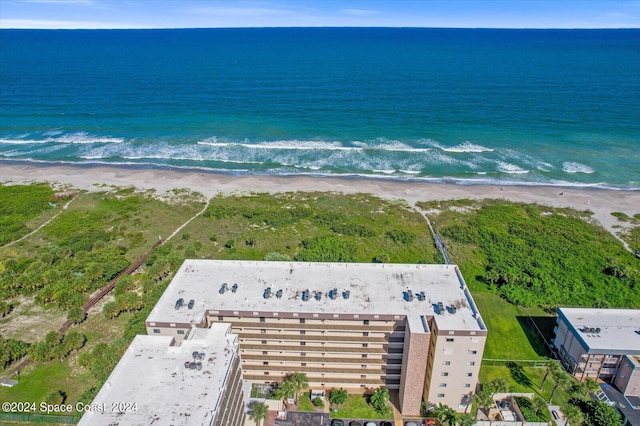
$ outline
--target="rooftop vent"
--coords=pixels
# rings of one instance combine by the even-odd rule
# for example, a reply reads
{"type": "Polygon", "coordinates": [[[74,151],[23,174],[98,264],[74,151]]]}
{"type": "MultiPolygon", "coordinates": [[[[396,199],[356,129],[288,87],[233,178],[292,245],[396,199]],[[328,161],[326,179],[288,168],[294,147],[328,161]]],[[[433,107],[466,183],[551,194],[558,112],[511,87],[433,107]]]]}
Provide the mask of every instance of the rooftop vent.
{"type": "Polygon", "coordinates": [[[282,299],[283,292],[283,291],[284,290],[280,289],[276,291],[276,298],[280,299],[281,297],[282,299]]]}
{"type": "Polygon", "coordinates": [[[335,289],[330,290],[328,294],[328,295],[331,300],[335,300],[338,296],[338,292],[337,288],[333,288],[335,289]]]}
{"type": "Polygon", "coordinates": [[[305,302],[309,300],[310,296],[310,291],[311,290],[307,289],[302,292],[302,300],[305,302]]]}
{"type": "Polygon", "coordinates": [[[272,293],[271,287],[267,287],[264,291],[263,296],[266,300],[267,299],[271,298],[273,294],[272,293]]]}
{"type": "Polygon", "coordinates": [[[238,288],[238,284],[236,283],[234,283],[231,289],[232,293],[236,293],[236,292],[238,288]]]}
{"type": "Polygon", "coordinates": [[[184,300],[185,299],[181,298],[177,300],[175,304],[175,309],[177,310],[181,308],[184,304],[184,300]]]}
{"type": "Polygon", "coordinates": [[[457,312],[457,308],[453,305],[451,305],[449,309],[449,310],[451,314],[455,314],[457,312]]]}
{"type": "Polygon", "coordinates": [[[350,295],[350,290],[344,290],[342,293],[343,298],[345,299],[349,299],[350,295]]]}
{"type": "Polygon", "coordinates": [[[426,299],[426,295],[424,291],[422,291],[420,292],[415,294],[416,298],[420,301],[425,301],[426,299]]]}
{"type": "Polygon", "coordinates": [[[414,297],[414,296],[411,290],[408,290],[404,292],[404,297],[405,301],[409,302],[413,301],[414,297]]]}
{"type": "Polygon", "coordinates": [[[314,295],[314,298],[318,301],[320,301],[322,297],[322,292],[318,291],[316,291],[314,295]]]}
{"type": "Polygon", "coordinates": [[[219,291],[220,294],[224,294],[228,289],[227,283],[225,283],[227,282],[223,283],[219,291]]]}
{"type": "Polygon", "coordinates": [[[193,309],[195,303],[194,299],[190,299],[187,306],[189,310],[193,309]]]}
{"type": "Polygon", "coordinates": [[[438,312],[440,315],[444,315],[445,310],[442,302],[438,302],[437,306],[438,308],[438,312]]]}

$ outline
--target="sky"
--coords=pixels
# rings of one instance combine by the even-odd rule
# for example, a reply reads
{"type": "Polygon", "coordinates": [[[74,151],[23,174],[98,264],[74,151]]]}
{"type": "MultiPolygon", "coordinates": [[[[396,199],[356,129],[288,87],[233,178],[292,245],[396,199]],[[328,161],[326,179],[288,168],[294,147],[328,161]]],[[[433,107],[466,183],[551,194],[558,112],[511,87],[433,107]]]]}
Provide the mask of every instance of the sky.
{"type": "Polygon", "coordinates": [[[428,27],[499,28],[640,28],[640,0],[367,0],[279,0],[267,1],[245,0],[0,0],[0,28],[80,29],[133,28],[209,28],[240,27],[428,27]]]}

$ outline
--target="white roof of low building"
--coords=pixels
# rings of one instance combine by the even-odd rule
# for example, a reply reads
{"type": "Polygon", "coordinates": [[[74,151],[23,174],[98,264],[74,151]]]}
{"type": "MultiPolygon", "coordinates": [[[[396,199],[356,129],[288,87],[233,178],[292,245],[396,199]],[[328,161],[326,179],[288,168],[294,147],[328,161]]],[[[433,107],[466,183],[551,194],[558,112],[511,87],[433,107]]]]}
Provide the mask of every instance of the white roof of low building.
{"type": "Polygon", "coordinates": [[[92,407],[104,407],[103,412],[86,412],[78,424],[87,426],[106,425],[194,425],[209,424],[216,412],[225,388],[229,371],[237,354],[237,336],[230,333],[230,324],[215,324],[209,329],[194,329],[180,346],[171,346],[174,338],[167,336],[157,336],[137,335],[91,404],[92,407]],[[201,369],[185,368],[185,362],[194,362],[193,352],[204,353],[204,358],[201,362],[201,369]]]}
{"type": "Polygon", "coordinates": [[[209,260],[186,260],[147,319],[147,323],[159,322],[200,324],[206,310],[217,310],[255,312],[404,315],[418,327],[423,327],[420,317],[435,316],[439,328],[447,330],[486,330],[457,266],[453,265],[321,263],[209,260]],[[176,309],[177,299],[184,299],[184,306],[176,309]],[[413,300],[407,302],[408,290],[414,295],[413,300]],[[309,289],[308,300],[303,300],[304,291],[309,289]],[[265,298],[266,289],[271,289],[271,297],[265,298]],[[190,300],[194,300],[192,309],[187,306],[190,300]],[[437,304],[441,302],[444,309],[440,312],[437,304]],[[425,296],[424,300],[416,296],[422,292],[425,296]],[[222,292],[221,287],[226,284],[227,291],[222,292]],[[343,297],[345,290],[349,292],[348,298],[343,297]],[[330,297],[336,289],[337,293],[334,299],[330,297]],[[237,283],[237,290],[232,292],[233,285],[237,283]],[[280,297],[276,296],[281,289],[280,297]]]}
{"type": "Polygon", "coordinates": [[[574,334],[582,343],[588,353],[615,354],[640,354],[640,310],[628,309],[571,308],[558,308],[558,315],[566,321],[573,330],[574,334]]]}

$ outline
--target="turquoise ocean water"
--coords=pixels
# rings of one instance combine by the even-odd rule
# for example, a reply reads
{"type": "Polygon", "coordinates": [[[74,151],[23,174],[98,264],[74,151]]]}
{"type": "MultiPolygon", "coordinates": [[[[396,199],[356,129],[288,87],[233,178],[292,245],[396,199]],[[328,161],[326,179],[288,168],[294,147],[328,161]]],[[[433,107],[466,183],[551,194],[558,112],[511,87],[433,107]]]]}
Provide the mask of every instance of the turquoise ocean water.
{"type": "Polygon", "coordinates": [[[197,168],[232,174],[338,175],[471,183],[572,185],[640,189],[640,30],[554,30],[290,28],[284,29],[124,30],[68,31],[0,30],[0,161],[20,161],[124,164],[145,167],[197,168]]]}

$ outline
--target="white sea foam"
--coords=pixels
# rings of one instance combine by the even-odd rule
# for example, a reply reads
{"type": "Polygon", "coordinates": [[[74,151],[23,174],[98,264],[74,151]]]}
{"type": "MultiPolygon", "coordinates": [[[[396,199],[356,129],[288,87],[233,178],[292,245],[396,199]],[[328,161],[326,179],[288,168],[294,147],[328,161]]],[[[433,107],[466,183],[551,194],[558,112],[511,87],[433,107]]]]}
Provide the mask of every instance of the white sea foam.
{"type": "Polygon", "coordinates": [[[526,170],[514,164],[509,163],[501,161],[497,163],[497,169],[501,172],[511,174],[522,174],[529,173],[529,170],[526,170]]]}
{"type": "Polygon", "coordinates": [[[262,150],[287,150],[316,151],[320,150],[335,151],[363,151],[367,150],[376,151],[403,152],[429,152],[432,148],[418,148],[412,147],[397,141],[386,142],[382,143],[367,143],[358,141],[353,143],[354,146],[344,146],[341,142],[290,140],[281,140],[277,141],[253,143],[245,142],[220,142],[214,138],[210,138],[196,143],[199,145],[203,145],[220,148],[226,148],[241,147],[249,149],[262,150]]]}
{"type": "Polygon", "coordinates": [[[371,170],[375,173],[382,173],[386,175],[389,175],[395,173],[396,170],[395,169],[391,169],[381,170],[373,169],[375,170],[371,170]]]}
{"type": "Polygon", "coordinates": [[[124,138],[117,138],[106,136],[98,136],[89,134],[85,132],[80,132],[78,133],[63,134],[54,137],[50,136],[44,139],[24,139],[19,137],[11,139],[5,138],[0,138],[0,143],[5,144],[49,144],[53,143],[58,144],[83,144],[106,143],[119,143],[124,142],[124,138]]]}
{"type": "Polygon", "coordinates": [[[575,162],[563,162],[563,171],[570,174],[579,173],[583,173],[590,174],[594,173],[594,169],[588,166],[581,163],[575,162]]]}
{"type": "Polygon", "coordinates": [[[439,144],[439,148],[446,152],[463,153],[474,153],[489,152],[493,152],[495,149],[485,147],[468,141],[466,141],[459,145],[451,147],[445,147],[439,144]]]}

